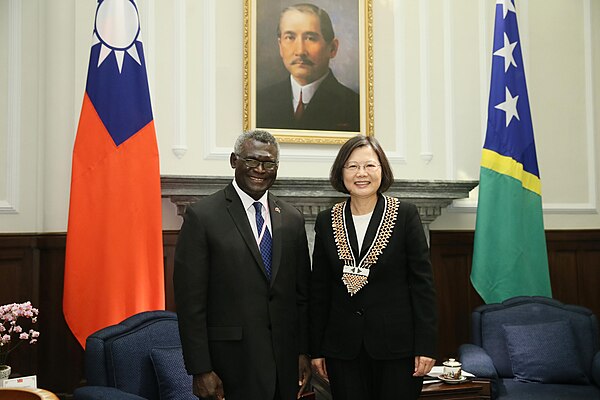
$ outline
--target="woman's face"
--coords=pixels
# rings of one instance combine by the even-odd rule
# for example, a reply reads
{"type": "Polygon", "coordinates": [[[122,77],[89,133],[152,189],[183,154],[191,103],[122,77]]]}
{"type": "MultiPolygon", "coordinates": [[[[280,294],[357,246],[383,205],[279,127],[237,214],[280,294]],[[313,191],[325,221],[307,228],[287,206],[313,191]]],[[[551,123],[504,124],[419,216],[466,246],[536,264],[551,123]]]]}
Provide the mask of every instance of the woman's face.
{"type": "Polygon", "coordinates": [[[344,165],[343,174],[343,183],[350,194],[352,198],[369,198],[376,195],[381,183],[381,168],[379,158],[373,149],[369,146],[364,146],[356,149],[352,152],[344,165]]]}

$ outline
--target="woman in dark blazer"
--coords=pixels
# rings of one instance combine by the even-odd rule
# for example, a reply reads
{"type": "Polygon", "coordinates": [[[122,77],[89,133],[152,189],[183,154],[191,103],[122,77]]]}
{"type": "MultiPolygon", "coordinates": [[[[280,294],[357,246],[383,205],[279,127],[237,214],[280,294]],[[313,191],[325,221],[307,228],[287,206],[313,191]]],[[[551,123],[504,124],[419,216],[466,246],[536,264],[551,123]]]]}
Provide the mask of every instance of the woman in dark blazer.
{"type": "Polygon", "coordinates": [[[435,363],[437,322],[434,287],[428,246],[416,206],[383,194],[393,182],[393,176],[388,160],[376,138],[359,135],[352,138],[342,146],[331,169],[330,182],[336,190],[351,195],[348,199],[319,214],[316,221],[310,305],[311,323],[311,353],[313,365],[319,374],[329,380],[334,400],[352,400],[417,399],[422,387],[423,376],[429,372],[435,363]]]}

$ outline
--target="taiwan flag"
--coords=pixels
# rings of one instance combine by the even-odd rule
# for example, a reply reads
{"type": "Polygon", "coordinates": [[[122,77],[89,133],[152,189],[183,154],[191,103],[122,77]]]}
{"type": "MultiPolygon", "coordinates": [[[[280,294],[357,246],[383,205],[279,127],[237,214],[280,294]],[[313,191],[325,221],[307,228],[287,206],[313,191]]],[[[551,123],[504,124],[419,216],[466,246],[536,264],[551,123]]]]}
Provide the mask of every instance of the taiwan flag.
{"type": "Polygon", "coordinates": [[[63,305],[65,317],[70,329],[83,347],[88,336],[101,328],[117,323],[138,312],[160,309],[165,307],[159,158],[140,31],[139,13],[134,0],[98,0],[86,87],[73,153],[70,202],[66,250],[63,305]]]}
{"type": "Polygon", "coordinates": [[[496,9],[491,80],[486,137],[482,152],[479,192],[471,277],[472,284],[486,303],[497,303],[516,296],[541,296],[552,297],[543,216],[540,173],[538,167],[532,120],[526,84],[521,42],[518,31],[516,9],[513,0],[496,0],[496,9]]]}

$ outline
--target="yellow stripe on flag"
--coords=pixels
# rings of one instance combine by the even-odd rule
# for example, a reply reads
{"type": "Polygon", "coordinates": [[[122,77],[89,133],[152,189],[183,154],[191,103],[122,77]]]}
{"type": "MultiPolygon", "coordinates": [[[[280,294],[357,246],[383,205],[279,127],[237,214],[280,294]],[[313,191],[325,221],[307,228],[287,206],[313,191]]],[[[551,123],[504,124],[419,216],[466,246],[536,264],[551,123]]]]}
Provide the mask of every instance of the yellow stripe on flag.
{"type": "Polygon", "coordinates": [[[541,196],[541,182],[539,178],[523,169],[523,165],[510,157],[504,156],[493,151],[484,148],[482,152],[482,157],[481,166],[492,170],[502,174],[510,176],[520,181],[521,181],[523,187],[541,196]]]}

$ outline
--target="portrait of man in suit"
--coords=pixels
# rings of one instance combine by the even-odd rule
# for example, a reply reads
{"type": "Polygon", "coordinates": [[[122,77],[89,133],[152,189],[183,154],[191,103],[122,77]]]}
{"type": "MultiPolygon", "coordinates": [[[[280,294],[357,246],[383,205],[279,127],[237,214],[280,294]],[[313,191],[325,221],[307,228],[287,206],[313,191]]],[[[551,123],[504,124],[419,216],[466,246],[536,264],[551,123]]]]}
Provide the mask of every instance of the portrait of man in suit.
{"type": "Polygon", "coordinates": [[[256,110],[256,126],[260,128],[360,132],[360,107],[359,94],[339,81],[330,67],[330,63],[338,53],[340,42],[336,36],[330,16],[324,9],[308,2],[285,7],[280,15],[277,30],[277,41],[281,60],[289,74],[284,80],[258,90],[256,110]]]}

